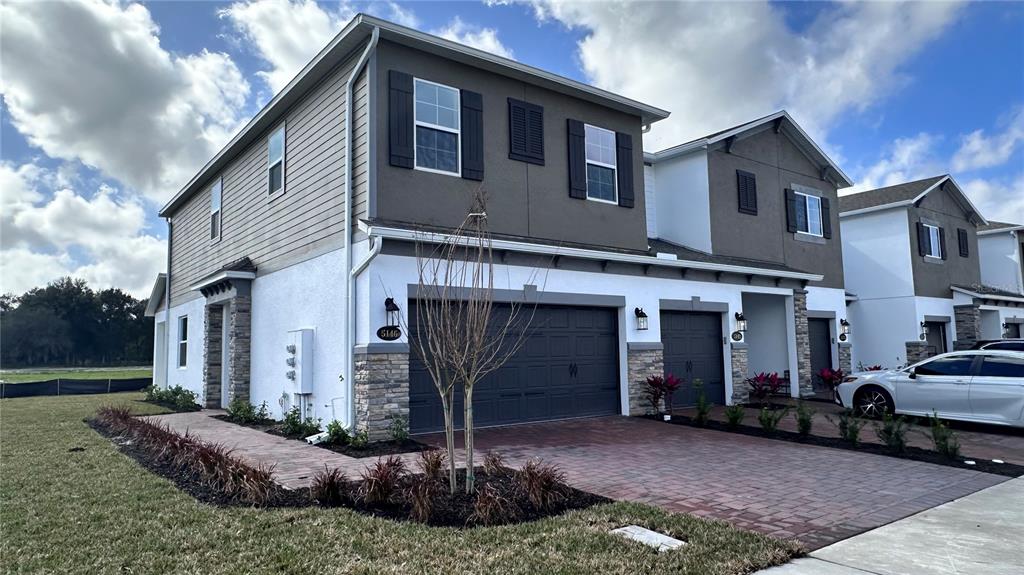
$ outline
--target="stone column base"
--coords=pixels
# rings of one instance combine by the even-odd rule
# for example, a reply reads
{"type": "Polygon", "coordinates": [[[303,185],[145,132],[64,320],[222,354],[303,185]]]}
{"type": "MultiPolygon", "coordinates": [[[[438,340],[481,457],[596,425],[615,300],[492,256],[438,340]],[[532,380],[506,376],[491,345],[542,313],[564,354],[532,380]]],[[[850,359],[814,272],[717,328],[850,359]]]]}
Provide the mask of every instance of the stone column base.
{"type": "Polygon", "coordinates": [[[204,392],[204,399],[203,403],[207,409],[221,409],[222,382],[223,342],[223,307],[219,305],[209,305],[204,308],[204,360],[203,364],[204,392]]]}
{"type": "Polygon", "coordinates": [[[731,347],[732,394],[731,399],[733,404],[737,404],[746,403],[749,399],[749,387],[745,382],[748,377],[748,349],[746,343],[733,342],[731,347]]]}
{"type": "Polygon", "coordinates": [[[921,341],[909,341],[905,343],[906,351],[906,364],[911,365],[928,358],[928,349],[927,342],[921,341]]]}
{"type": "Polygon", "coordinates": [[[807,290],[794,289],[794,306],[796,345],[798,373],[796,375],[798,383],[800,397],[809,397],[815,394],[812,377],[810,341],[807,308],[807,290]]]}
{"type": "Polygon", "coordinates": [[[627,344],[627,381],[629,400],[629,415],[634,416],[648,414],[653,411],[644,392],[646,378],[652,375],[664,375],[664,366],[663,345],[659,342],[636,342],[627,344]]]}
{"type": "Polygon", "coordinates": [[[392,424],[400,416],[408,426],[409,416],[409,352],[395,352],[381,353],[357,352],[355,356],[354,369],[355,406],[356,416],[355,427],[357,431],[365,431],[370,441],[390,440],[392,424]]]}
{"type": "Polygon", "coordinates": [[[961,305],[954,306],[954,311],[956,338],[953,345],[953,349],[957,351],[970,349],[980,338],[980,309],[978,305],[974,304],[961,305]]]}
{"type": "Polygon", "coordinates": [[[839,369],[843,371],[846,374],[851,373],[853,369],[852,362],[852,345],[849,343],[844,343],[840,342],[838,351],[839,353],[839,369]]]}

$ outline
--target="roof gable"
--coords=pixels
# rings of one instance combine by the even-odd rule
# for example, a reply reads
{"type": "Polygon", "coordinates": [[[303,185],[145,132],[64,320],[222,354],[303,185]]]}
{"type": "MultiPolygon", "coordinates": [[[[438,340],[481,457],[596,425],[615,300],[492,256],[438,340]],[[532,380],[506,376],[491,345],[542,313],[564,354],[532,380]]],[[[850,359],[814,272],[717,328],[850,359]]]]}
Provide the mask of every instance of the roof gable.
{"type": "Polygon", "coordinates": [[[949,174],[932,177],[875,189],[839,197],[840,209],[840,218],[871,212],[919,205],[927,195],[937,190],[947,192],[964,212],[968,219],[978,225],[983,225],[988,223],[970,200],[949,174]]]}

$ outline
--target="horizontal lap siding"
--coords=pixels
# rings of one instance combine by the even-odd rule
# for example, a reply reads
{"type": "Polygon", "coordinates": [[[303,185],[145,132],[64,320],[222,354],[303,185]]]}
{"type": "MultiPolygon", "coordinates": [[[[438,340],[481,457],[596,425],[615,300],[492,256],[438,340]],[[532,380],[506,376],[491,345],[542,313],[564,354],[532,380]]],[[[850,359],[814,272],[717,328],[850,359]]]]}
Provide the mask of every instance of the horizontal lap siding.
{"type": "MultiPolygon", "coordinates": [[[[345,133],[344,117],[345,83],[355,61],[354,57],[337,69],[286,114],[286,178],[284,195],[267,201],[267,133],[237,157],[223,173],[222,218],[222,236],[219,242],[211,243],[209,237],[209,189],[198,192],[174,216],[171,271],[171,296],[176,302],[193,297],[188,286],[232,261],[248,255],[262,272],[279,269],[343,246],[345,133]]],[[[353,168],[361,180],[359,205],[366,205],[366,139],[365,134],[353,168]]],[[[354,125],[365,132],[367,92],[366,80],[361,79],[357,93],[354,125]]]]}
{"type": "Polygon", "coordinates": [[[369,137],[369,85],[367,68],[357,79],[354,87],[353,98],[354,103],[353,112],[353,197],[352,226],[358,226],[358,220],[368,218],[369,176],[369,152],[370,148],[369,137]]]}

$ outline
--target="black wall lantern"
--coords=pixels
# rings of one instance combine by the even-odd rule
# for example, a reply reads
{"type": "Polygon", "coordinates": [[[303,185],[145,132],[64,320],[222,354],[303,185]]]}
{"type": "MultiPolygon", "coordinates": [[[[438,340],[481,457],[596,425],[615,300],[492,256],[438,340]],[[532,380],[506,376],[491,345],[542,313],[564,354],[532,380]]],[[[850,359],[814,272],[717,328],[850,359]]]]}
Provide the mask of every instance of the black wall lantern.
{"type": "Polygon", "coordinates": [[[844,318],[840,320],[841,330],[841,334],[846,335],[850,335],[850,324],[848,320],[844,318]]]}
{"type": "Polygon", "coordinates": [[[919,337],[921,341],[926,341],[929,330],[928,326],[923,320],[920,324],[921,329],[921,333],[919,337]]]}
{"type": "Polygon", "coordinates": [[[735,312],[736,327],[736,331],[743,332],[747,331],[748,323],[743,313],[741,312],[735,312]]]}
{"type": "Polygon", "coordinates": [[[395,303],[393,298],[389,297],[384,301],[387,317],[387,326],[397,326],[399,319],[398,315],[400,310],[399,306],[395,303]]]}
{"type": "Polygon", "coordinates": [[[648,330],[648,316],[642,308],[636,307],[634,312],[636,317],[637,326],[637,330],[648,330]]]}

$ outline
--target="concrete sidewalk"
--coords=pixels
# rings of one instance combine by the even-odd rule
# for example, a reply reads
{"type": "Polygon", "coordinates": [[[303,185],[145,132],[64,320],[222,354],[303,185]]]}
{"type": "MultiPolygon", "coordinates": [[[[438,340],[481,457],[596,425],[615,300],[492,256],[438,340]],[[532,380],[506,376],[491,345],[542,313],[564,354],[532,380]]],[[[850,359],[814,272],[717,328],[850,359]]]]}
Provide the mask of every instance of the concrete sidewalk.
{"type": "Polygon", "coordinates": [[[1018,575],[1024,571],[1024,478],[1017,478],[812,552],[809,557],[763,571],[758,575],[962,575],[1018,575]]]}

